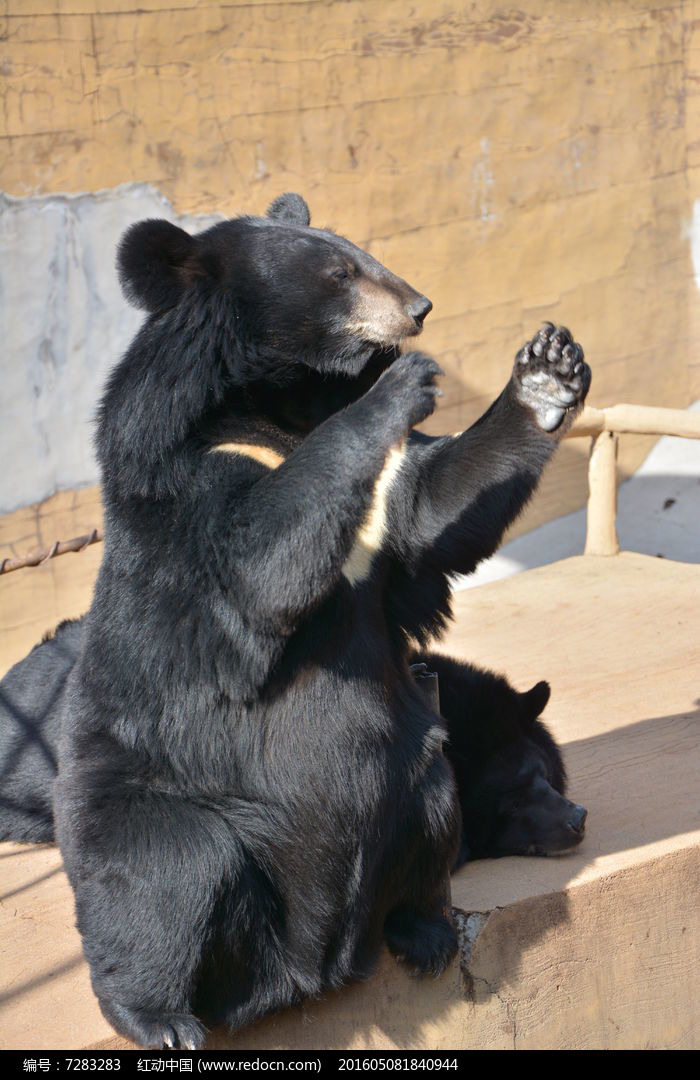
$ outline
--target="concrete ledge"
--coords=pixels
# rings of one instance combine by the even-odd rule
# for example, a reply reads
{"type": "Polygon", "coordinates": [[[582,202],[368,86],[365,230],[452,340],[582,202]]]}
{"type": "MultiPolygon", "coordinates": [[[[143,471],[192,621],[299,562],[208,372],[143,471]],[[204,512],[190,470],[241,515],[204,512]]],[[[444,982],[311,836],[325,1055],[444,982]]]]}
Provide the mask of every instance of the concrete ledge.
{"type": "MultiPolygon", "coordinates": [[[[522,690],[540,678],[549,678],[554,692],[545,718],[565,746],[572,796],[589,808],[588,836],[576,854],[559,859],[506,859],[467,865],[453,881],[453,902],[462,932],[461,960],[440,980],[414,981],[386,955],[373,979],[261,1022],[235,1036],[213,1032],[207,1046],[236,1049],[694,1049],[700,1045],[700,913],[697,900],[700,883],[700,689],[697,670],[699,567],[633,555],[571,559],[456,596],[456,623],[443,644],[444,650],[507,672],[522,690]]],[[[28,1050],[128,1048],[103,1019],[92,995],[73,916],[72,898],[55,848],[0,847],[0,929],[4,952],[0,978],[0,1048],[28,1050]]]]}

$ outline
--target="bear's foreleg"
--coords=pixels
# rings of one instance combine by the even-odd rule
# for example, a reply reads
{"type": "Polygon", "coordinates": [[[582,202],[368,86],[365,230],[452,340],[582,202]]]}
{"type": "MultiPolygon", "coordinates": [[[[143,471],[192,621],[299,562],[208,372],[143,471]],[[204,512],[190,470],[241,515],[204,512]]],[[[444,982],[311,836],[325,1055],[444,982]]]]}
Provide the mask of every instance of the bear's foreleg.
{"type": "Polygon", "coordinates": [[[449,877],[443,872],[438,874],[434,859],[424,857],[415,861],[408,882],[404,900],[387,915],[384,927],[384,938],[390,952],[410,969],[412,974],[440,976],[456,954],[458,944],[456,931],[451,918],[450,889],[449,877]]]}
{"type": "Polygon", "coordinates": [[[228,906],[233,909],[243,863],[242,849],[220,815],[187,799],[155,790],[137,779],[121,780],[96,773],[76,778],[60,775],[56,785],[57,831],[68,874],[75,893],[77,923],[90,967],[92,984],[103,1013],[116,1030],[142,1047],[201,1048],[205,1029],[193,1013],[198,974],[211,937],[221,896],[226,889],[232,898],[228,906]]]}
{"type": "Polygon", "coordinates": [[[443,973],[457,952],[458,943],[455,927],[447,914],[424,915],[411,908],[396,908],[387,918],[384,930],[385,940],[390,952],[400,961],[408,966],[412,974],[421,976],[428,975],[438,976],[443,973]]]}
{"type": "Polygon", "coordinates": [[[497,550],[507,527],[515,520],[535,490],[544,467],[585,401],[590,382],[590,370],[583,360],[583,353],[566,329],[547,324],[517,355],[511,379],[497,400],[473,426],[459,436],[430,439],[415,433],[409,441],[407,455],[398,481],[392,486],[390,510],[392,544],[405,565],[417,569],[422,559],[434,570],[468,573],[497,550]]]}
{"type": "Polygon", "coordinates": [[[226,519],[209,524],[212,535],[231,535],[234,549],[232,568],[238,602],[245,606],[249,621],[259,618],[283,633],[335,588],[353,550],[360,544],[385,474],[391,470],[410,429],[433,411],[438,391],[434,381],[441,369],[425,354],[414,353],[401,356],[360,399],[319,425],[279,467],[266,473],[252,485],[243,501],[238,495],[235,507],[222,506],[226,519]],[[236,543],[236,521],[243,526],[236,543]]]}

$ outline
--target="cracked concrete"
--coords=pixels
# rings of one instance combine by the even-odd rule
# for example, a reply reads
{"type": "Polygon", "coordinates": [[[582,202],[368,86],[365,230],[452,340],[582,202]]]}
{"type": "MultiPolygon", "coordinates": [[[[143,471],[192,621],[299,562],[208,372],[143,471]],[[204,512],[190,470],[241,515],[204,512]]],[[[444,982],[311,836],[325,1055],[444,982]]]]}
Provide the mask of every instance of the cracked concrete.
{"type": "Polygon", "coordinates": [[[479,935],[485,926],[489,917],[488,913],[476,912],[467,913],[459,909],[453,909],[453,916],[457,929],[459,946],[460,964],[464,972],[468,969],[473,948],[479,935]]]}

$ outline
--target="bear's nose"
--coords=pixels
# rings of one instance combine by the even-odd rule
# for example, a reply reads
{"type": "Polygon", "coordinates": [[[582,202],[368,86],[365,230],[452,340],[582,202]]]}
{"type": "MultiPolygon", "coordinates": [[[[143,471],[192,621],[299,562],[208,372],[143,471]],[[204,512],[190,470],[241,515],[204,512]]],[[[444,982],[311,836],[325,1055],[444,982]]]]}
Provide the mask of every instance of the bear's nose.
{"type": "Polygon", "coordinates": [[[569,822],[570,827],[577,833],[582,833],[584,829],[585,823],[587,816],[587,811],[583,806],[575,805],[569,822]]]}
{"type": "Polygon", "coordinates": [[[425,296],[419,295],[412,303],[407,306],[407,311],[414,319],[419,326],[422,326],[424,320],[431,310],[433,306],[431,301],[425,296]]]}

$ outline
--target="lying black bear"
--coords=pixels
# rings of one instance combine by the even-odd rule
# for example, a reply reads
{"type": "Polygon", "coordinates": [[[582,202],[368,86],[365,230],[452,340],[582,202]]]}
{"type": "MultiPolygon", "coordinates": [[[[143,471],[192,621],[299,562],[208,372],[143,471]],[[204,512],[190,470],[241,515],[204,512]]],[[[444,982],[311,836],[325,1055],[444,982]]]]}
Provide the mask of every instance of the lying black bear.
{"type": "MultiPolygon", "coordinates": [[[[539,717],[549,697],[549,686],[542,681],[525,694],[514,691],[505,679],[434,653],[421,662],[417,654],[412,663],[440,674],[441,714],[448,728],[444,751],[456,775],[462,819],[461,841],[456,866],[470,859],[517,854],[528,855],[560,854],[578,845],[583,838],[586,810],[565,798],[566,774],[559,749],[539,717]]],[[[85,619],[65,621],[0,681],[0,840],[49,843],[54,841],[52,790],[55,777],[61,714],[67,679],[77,659],[84,637],[85,619]]]]}
{"type": "Polygon", "coordinates": [[[470,859],[512,855],[560,855],[576,847],[583,839],[587,810],[565,798],[567,778],[560,750],[545,725],[538,719],[551,695],[549,685],[542,680],[526,693],[517,693],[505,678],[435,653],[425,658],[430,669],[439,675],[441,713],[447,724],[448,740],[445,750],[457,780],[463,827],[458,865],[470,859]]]}
{"type": "Polygon", "coordinates": [[[454,775],[442,752],[445,730],[418,691],[409,668],[409,641],[423,642],[449,618],[449,573],[469,571],[492,551],[537,484],[541,471],[586,393],[590,374],[568,332],[547,325],[520,355],[506,389],[477,424],[459,437],[427,438],[410,430],[435,408],[437,364],[420,353],[399,356],[399,341],[419,332],[431,303],[347,240],[308,226],[308,210],[298,195],[276,200],[267,219],[238,218],[193,238],[163,221],[132,227],[120,247],[120,271],[127,294],[149,312],[144,326],[107,384],[97,428],[108,536],[82,651],[69,680],[54,799],[57,836],[75,895],[78,923],[100,1007],[117,1029],[140,1044],[200,1046],[205,1022],[238,1025],[371,970],[383,940],[415,970],[440,973],[457,949],[448,911],[449,874],[461,841],[454,775]]]}

